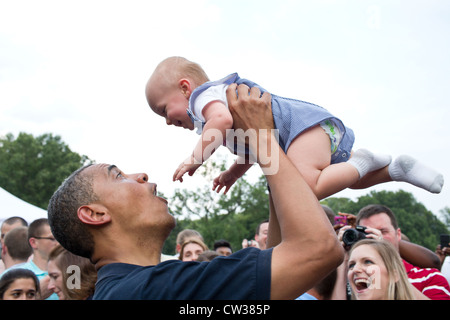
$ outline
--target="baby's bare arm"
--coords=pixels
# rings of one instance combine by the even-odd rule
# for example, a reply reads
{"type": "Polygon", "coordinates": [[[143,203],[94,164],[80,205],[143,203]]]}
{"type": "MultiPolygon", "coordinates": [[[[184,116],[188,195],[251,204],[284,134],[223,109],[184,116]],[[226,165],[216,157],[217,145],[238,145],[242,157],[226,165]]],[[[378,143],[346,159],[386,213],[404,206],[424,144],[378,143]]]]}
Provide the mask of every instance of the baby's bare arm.
{"type": "Polygon", "coordinates": [[[210,157],[218,147],[222,145],[226,137],[227,129],[231,129],[233,125],[233,119],[228,109],[225,104],[219,101],[213,101],[206,106],[203,111],[203,115],[206,121],[202,134],[193,152],[193,157],[197,162],[202,163],[210,157]]]}
{"type": "Polygon", "coordinates": [[[215,151],[219,147],[223,144],[226,134],[227,129],[231,129],[233,124],[233,119],[227,107],[221,101],[213,101],[206,106],[203,111],[206,122],[202,132],[202,134],[191,155],[179,165],[173,176],[173,181],[183,181],[183,175],[188,172],[191,176],[200,167],[202,163],[208,159],[215,151]]]}

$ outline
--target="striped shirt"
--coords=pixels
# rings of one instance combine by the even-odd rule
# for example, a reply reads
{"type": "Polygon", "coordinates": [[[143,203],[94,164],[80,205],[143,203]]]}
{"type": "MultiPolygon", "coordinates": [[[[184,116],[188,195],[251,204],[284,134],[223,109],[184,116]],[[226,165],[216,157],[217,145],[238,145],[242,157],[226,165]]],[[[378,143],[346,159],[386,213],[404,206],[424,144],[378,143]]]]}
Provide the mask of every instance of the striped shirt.
{"type": "Polygon", "coordinates": [[[432,300],[450,300],[450,289],[449,284],[444,276],[437,269],[429,268],[423,268],[416,267],[409,263],[404,260],[403,261],[410,283],[412,284],[421,292],[426,296],[432,300]]]}

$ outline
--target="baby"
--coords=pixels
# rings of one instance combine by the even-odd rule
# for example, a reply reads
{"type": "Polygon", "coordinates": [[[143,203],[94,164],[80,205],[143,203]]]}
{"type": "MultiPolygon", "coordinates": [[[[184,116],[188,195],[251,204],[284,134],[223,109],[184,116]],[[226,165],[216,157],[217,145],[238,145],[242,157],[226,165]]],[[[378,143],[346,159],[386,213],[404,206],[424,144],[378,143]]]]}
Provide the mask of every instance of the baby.
{"type": "MultiPolygon", "coordinates": [[[[403,155],[392,161],[391,156],[375,154],[363,148],[352,152],[354,137],[353,131],[344,125],[342,121],[321,107],[307,102],[272,95],[272,110],[275,127],[278,131],[278,137],[280,146],[301,173],[319,200],[325,198],[346,188],[366,188],[382,182],[393,181],[404,181],[434,193],[439,193],[443,185],[443,176],[410,156],[403,155]]],[[[220,145],[226,144],[233,152],[237,151],[233,141],[225,142],[233,127],[233,119],[227,107],[226,90],[231,83],[245,84],[251,87],[257,86],[262,92],[267,91],[252,82],[241,78],[235,73],[220,80],[211,82],[202,68],[197,64],[181,57],[170,57],[160,63],[148,81],[146,88],[146,97],[151,109],[157,114],[165,118],[168,125],[173,125],[197,131],[201,136],[192,154],[178,167],[173,176],[173,180],[182,182],[184,173],[192,175],[220,145]]],[[[231,167],[214,179],[213,190],[219,191],[225,187],[225,194],[238,178],[242,176],[252,165],[247,156],[237,153],[247,160],[238,158],[231,167]]]]}

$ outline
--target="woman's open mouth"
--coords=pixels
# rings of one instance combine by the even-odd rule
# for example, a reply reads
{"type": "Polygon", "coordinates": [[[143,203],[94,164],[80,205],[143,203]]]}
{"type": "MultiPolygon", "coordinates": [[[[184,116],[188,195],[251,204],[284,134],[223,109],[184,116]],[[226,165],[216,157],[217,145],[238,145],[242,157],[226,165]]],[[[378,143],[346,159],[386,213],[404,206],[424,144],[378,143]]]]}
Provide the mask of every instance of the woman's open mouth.
{"type": "Polygon", "coordinates": [[[358,292],[362,292],[366,290],[371,286],[372,282],[370,279],[360,278],[356,278],[358,279],[354,279],[354,282],[353,280],[356,289],[358,292]]]}

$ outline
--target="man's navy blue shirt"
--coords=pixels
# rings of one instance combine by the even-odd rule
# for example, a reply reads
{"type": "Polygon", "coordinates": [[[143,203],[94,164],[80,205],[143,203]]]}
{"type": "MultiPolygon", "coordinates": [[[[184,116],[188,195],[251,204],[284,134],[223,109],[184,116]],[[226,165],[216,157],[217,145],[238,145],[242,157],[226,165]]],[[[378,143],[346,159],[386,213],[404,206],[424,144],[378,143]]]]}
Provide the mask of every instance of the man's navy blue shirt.
{"type": "Polygon", "coordinates": [[[272,249],[264,250],[253,248],[247,248],[239,251],[227,257],[218,257],[209,262],[183,262],[179,260],[169,260],[154,266],[142,266],[120,263],[114,263],[103,266],[98,272],[98,279],[93,300],[140,300],[144,299],[157,300],[211,300],[215,299],[224,300],[263,300],[270,299],[271,265],[272,249]]]}

